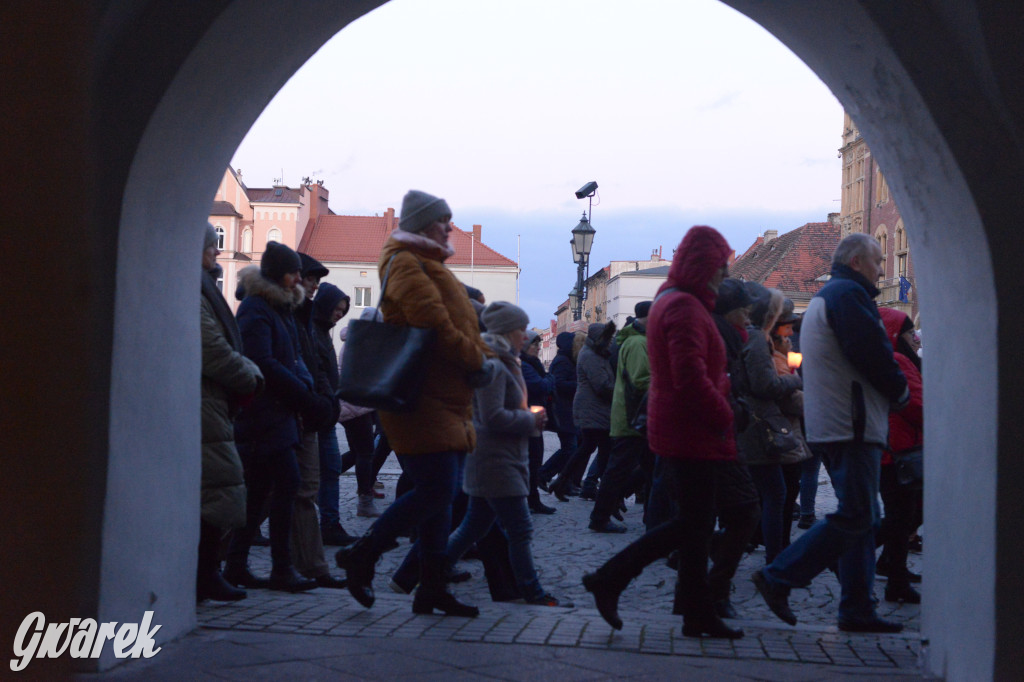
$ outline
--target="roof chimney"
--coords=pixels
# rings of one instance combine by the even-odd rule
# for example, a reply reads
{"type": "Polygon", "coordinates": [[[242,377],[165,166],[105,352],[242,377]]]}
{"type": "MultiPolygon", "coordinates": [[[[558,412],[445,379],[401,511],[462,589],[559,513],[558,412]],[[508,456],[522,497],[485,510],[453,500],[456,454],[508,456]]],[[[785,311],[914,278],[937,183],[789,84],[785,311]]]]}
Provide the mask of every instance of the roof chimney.
{"type": "Polygon", "coordinates": [[[395,208],[389,207],[386,211],[384,215],[386,222],[386,229],[389,234],[397,227],[398,223],[395,219],[395,208]]]}
{"type": "Polygon", "coordinates": [[[766,230],[764,233],[764,242],[766,243],[777,238],[778,236],[778,230],[766,230]]]}
{"type": "Polygon", "coordinates": [[[482,226],[478,224],[474,224],[472,228],[472,232],[473,238],[476,242],[480,242],[481,238],[482,226]]]}

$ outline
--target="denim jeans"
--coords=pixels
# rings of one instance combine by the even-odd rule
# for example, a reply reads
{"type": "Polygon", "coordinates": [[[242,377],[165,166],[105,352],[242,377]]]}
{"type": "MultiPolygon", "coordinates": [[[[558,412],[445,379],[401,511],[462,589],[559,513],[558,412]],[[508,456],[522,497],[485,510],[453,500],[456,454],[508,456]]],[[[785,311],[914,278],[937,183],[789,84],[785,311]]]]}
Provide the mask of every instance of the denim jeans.
{"type": "Polygon", "coordinates": [[[838,509],[802,535],[763,570],[767,582],[792,587],[805,587],[816,576],[838,560],[838,571],[841,590],[838,618],[841,623],[865,622],[874,618],[877,600],[873,596],[875,556],[875,533],[879,525],[880,509],[878,500],[881,449],[871,444],[845,442],[839,443],[816,444],[815,449],[820,453],[829,472],[838,501],[838,509]]]}
{"type": "Polygon", "coordinates": [[[750,464],[748,468],[760,495],[762,507],[761,512],[761,522],[762,534],[766,550],[765,560],[768,565],[777,557],[784,547],[783,538],[784,527],[783,518],[783,509],[787,491],[781,465],[777,464],[750,464]]]}
{"type": "Polygon", "coordinates": [[[450,529],[452,500],[460,482],[461,463],[466,453],[456,451],[410,455],[397,455],[404,472],[410,477],[414,487],[396,499],[383,513],[372,526],[373,547],[378,553],[393,545],[398,536],[414,527],[418,528],[418,540],[420,556],[431,554],[440,555],[445,553],[450,529]]]}
{"type": "Polygon", "coordinates": [[[317,502],[319,508],[321,529],[333,527],[340,522],[340,498],[339,477],[341,473],[341,455],[336,430],[332,427],[319,432],[318,437],[320,468],[320,485],[317,502]]]}
{"type": "Polygon", "coordinates": [[[656,455],[653,472],[651,488],[645,510],[643,521],[648,532],[672,519],[674,515],[670,486],[666,478],[664,459],[656,455]]]}
{"type": "Polygon", "coordinates": [[[531,546],[532,534],[532,522],[526,498],[521,496],[512,497],[486,498],[471,496],[465,517],[459,526],[448,539],[447,551],[450,562],[457,561],[474,542],[483,538],[497,519],[508,538],[508,553],[517,584],[523,597],[528,600],[541,598],[544,594],[533,561],[531,546]]]}
{"type": "Polygon", "coordinates": [[[800,516],[811,516],[815,514],[816,495],[821,464],[821,455],[815,452],[810,459],[801,462],[800,495],[800,516]]]}
{"type": "Polygon", "coordinates": [[[354,465],[357,484],[357,494],[362,495],[372,494],[375,475],[372,469],[372,461],[374,454],[373,419],[372,413],[368,413],[342,423],[350,450],[341,457],[341,472],[345,472],[354,465]]]}

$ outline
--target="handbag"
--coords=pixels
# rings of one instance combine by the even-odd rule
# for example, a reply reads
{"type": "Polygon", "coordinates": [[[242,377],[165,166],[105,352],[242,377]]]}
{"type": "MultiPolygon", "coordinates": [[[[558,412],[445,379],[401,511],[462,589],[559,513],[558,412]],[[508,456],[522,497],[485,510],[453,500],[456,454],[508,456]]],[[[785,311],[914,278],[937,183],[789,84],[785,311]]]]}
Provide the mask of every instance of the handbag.
{"type": "MultiPolygon", "coordinates": [[[[347,338],[342,354],[342,362],[337,397],[353,404],[391,412],[408,412],[413,410],[422,388],[425,373],[422,369],[423,361],[436,339],[436,329],[391,324],[373,320],[351,320],[348,325],[347,338]]],[[[380,300],[383,300],[394,256],[389,260],[382,282],[380,300]]]]}
{"type": "Polygon", "coordinates": [[[916,489],[923,489],[923,446],[915,446],[893,454],[896,470],[896,477],[898,485],[916,489]]]}
{"type": "Polygon", "coordinates": [[[764,415],[760,415],[752,410],[749,415],[750,419],[750,428],[754,428],[767,458],[779,458],[784,454],[799,448],[799,443],[793,432],[790,420],[779,412],[764,415]]]}

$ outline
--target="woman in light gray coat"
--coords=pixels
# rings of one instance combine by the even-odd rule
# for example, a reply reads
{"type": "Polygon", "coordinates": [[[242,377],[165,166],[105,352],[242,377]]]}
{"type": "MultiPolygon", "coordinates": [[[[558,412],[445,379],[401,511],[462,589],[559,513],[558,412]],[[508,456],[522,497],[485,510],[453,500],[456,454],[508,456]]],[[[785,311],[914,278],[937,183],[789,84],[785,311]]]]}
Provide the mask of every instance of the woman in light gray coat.
{"type": "Polygon", "coordinates": [[[470,497],[466,513],[460,525],[449,537],[447,550],[449,562],[454,563],[475,542],[484,537],[497,519],[508,536],[509,557],[519,590],[527,603],[552,606],[571,605],[557,599],[543,590],[534,567],[531,548],[532,522],[527,500],[529,489],[528,440],[530,434],[544,426],[546,414],[542,407],[528,408],[527,391],[520,367],[519,355],[526,337],[528,318],[525,312],[510,303],[500,301],[490,304],[483,312],[480,319],[488,331],[482,337],[496,354],[499,367],[496,378],[486,386],[476,389],[473,402],[473,419],[477,437],[476,449],[466,456],[463,489],[470,497]]]}
{"type": "Polygon", "coordinates": [[[612,353],[611,344],[615,335],[616,327],[613,321],[605,323],[593,323],[588,327],[587,338],[577,360],[577,386],[573,404],[573,420],[581,435],[579,446],[563,467],[556,482],[551,486],[551,490],[560,501],[567,501],[571,482],[580,478],[592,453],[597,449],[597,456],[586,477],[580,497],[589,500],[596,499],[598,479],[602,474],[610,452],[611,442],[609,434],[611,405],[615,382],[615,372],[611,360],[612,353]]]}

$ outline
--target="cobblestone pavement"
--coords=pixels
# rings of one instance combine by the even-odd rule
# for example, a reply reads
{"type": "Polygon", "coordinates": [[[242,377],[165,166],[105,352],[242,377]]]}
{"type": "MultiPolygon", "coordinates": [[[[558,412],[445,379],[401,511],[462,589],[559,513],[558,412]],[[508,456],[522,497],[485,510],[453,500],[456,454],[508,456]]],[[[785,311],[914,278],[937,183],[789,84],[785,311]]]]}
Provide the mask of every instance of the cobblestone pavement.
{"type": "MultiPolygon", "coordinates": [[[[572,609],[491,603],[479,561],[466,561],[460,564],[474,575],[472,580],[452,587],[460,599],[481,606],[481,616],[475,619],[412,615],[411,597],[391,592],[387,583],[409,544],[386,554],[378,564],[375,584],[377,603],[370,611],[361,607],[344,591],[318,589],[298,596],[251,589],[249,599],[233,604],[202,603],[197,610],[200,624],[206,628],[343,637],[378,637],[454,642],[474,642],[569,647],[649,654],[693,656],[719,659],[799,662],[882,673],[917,674],[920,649],[919,625],[920,607],[883,602],[884,579],[876,585],[880,616],[903,622],[905,631],[895,636],[855,635],[839,632],[835,625],[839,587],[834,575],[826,571],[807,590],[794,590],[790,601],[801,624],[791,628],[774,617],[756,594],[748,576],[764,562],[763,550],[746,555],[737,573],[732,600],[741,618],[731,623],[744,628],[747,637],[734,641],[682,638],[680,618],[670,615],[675,572],[660,561],[648,568],[620,597],[620,612],[626,627],[617,633],[601,620],[580,581],[583,571],[592,570],[643,532],[640,507],[631,505],[625,516],[628,534],[596,534],[587,528],[592,503],[576,499],[564,503],[542,493],[543,500],[559,510],[553,515],[535,515],[534,555],[543,586],[552,593],[575,603],[572,609]]],[[[351,534],[364,532],[373,520],[355,517],[355,478],[346,474],[342,479],[342,523],[351,534]]],[[[835,506],[835,497],[823,469],[816,505],[819,518],[835,506]]],[[[380,475],[387,496],[379,505],[392,501],[399,470],[393,456],[380,475]]],[[[250,562],[255,574],[270,572],[268,548],[254,548],[250,562]]],[[[557,448],[557,440],[546,433],[546,457],[557,448]]],[[[911,570],[921,571],[921,555],[911,555],[911,570]]]]}

